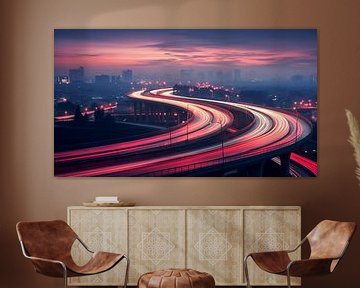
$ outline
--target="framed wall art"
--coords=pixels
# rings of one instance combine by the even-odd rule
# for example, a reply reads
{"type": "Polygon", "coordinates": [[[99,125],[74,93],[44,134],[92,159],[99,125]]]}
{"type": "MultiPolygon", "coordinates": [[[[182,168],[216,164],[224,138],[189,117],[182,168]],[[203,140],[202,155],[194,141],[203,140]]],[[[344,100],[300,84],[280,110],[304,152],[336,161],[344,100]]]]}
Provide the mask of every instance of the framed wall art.
{"type": "Polygon", "coordinates": [[[61,177],[182,176],[280,177],[315,177],[317,173],[317,35],[316,29],[55,29],[54,37],[54,174],[61,177]]]}

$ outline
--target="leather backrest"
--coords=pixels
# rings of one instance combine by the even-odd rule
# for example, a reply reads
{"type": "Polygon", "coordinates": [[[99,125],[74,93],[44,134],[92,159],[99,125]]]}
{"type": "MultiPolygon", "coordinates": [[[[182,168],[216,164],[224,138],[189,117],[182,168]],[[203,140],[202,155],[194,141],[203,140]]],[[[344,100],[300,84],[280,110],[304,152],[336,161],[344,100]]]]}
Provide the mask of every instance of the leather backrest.
{"type": "Polygon", "coordinates": [[[24,245],[27,252],[30,256],[59,260],[68,258],[71,254],[71,248],[76,238],[76,234],[67,224],[67,223],[61,220],[56,220],[52,221],[28,222],[21,222],[17,223],[16,227],[19,239],[24,245]]]}
{"type": "Polygon", "coordinates": [[[307,236],[311,249],[311,253],[310,258],[336,258],[341,256],[341,255],[347,247],[348,243],[351,239],[354,232],[356,228],[356,223],[352,222],[341,222],[328,220],[324,220],[317,225],[307,236]]]}

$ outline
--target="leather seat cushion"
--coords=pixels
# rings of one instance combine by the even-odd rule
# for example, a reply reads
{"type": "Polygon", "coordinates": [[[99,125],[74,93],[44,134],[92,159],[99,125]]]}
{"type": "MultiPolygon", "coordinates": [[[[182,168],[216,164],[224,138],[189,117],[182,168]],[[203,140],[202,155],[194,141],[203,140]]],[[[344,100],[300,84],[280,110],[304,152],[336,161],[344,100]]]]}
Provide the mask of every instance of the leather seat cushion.
{"type": "Polygon", "coordinates": [[[138,284],[138,288],[197,288],[211,288],[215,287],[215,281],[212,275],[204,272],[200,272],[192,269],[167,269],[147,273],[143,274],[139,279],[138,284]]]}

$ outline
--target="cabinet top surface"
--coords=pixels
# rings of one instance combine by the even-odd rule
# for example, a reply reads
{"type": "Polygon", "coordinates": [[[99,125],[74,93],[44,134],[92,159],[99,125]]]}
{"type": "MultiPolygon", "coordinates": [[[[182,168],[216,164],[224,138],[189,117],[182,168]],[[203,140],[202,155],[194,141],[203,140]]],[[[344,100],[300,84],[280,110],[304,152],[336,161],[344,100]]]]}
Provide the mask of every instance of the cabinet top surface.
{"type": "Polygon", "coordinates": [[[229,210],[244,209],[248,210],[255,209],[268,209],[291,210],[301,210],[301,206],[144,206],[122,207],[95,207],[75,206],[69,206],[68,209],[115,209],[148,210],[154,209],[175,210],[181,210],[200,209],[198,210],[205,209],[219,209],[224,210],[228,209],[229,210]]]}

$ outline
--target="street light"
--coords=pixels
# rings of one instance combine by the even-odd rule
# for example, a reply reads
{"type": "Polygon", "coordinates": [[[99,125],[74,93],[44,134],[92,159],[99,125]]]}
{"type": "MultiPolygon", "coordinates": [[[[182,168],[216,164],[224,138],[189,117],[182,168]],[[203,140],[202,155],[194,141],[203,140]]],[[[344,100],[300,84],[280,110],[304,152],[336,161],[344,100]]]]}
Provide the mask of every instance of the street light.
{"type": "Polygon", "coordinates": [[[211,123],[216,123],[220,125],[220,129],[221,141],[221,146],[222,150],[221,148],[222,154],[222,165],[224,169],[225,160],[223,159],[225,159],[224,150],[224,146],[223,131],[224,133],[223,129],[223,125],[221,121],[219,120],[220,121],[210,122],[211,123]]]}
{"type": "Polygon", "coordinates": [[[171,126],[168,127],[169,131],[169,146],[171,149],[171,126]]]}
{"type": "Polygon", "coordinates": [[[296,119],[295,134],[296,132],[295,143],[297,142],[298,134],[298,119],[299,117],[297,107],[295,107],[296,119]]]}
{"type": "Polygon", "coordinates": [[[222,153],[222,157],[223,159],[222,164],[224,169],[225,160],[224,157],[225,159],[224,150],[224,141],[223,137],[224,137],[223,133],[224,133],[223,129],[223,125],[222,125],[221,121],[219,121],[220,127],[221,128],[220,133],[221,137],[222,153]]]}
{"type": "Polygon", "coordinates": [[[189,132],[189,126],[188,128],[189,122],[189,120],[188,122],[189,118],[189,104],[187,104],[187,108],[186,112],[187,110],[186,118],[187,126],[186,124],[187,134],[186,132],[187,136],[187,144],[189,140],[189,134],[188,136],[189,132]]]}

